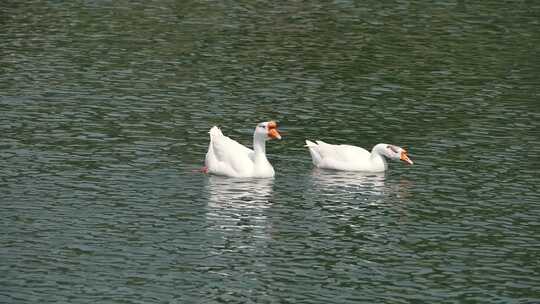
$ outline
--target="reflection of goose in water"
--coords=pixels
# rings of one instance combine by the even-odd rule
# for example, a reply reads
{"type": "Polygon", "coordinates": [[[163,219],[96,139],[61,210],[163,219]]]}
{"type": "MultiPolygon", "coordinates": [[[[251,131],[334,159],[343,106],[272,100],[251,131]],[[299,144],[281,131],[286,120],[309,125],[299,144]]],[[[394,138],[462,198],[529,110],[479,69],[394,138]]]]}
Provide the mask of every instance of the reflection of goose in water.
{"type": "Polygon", "coordinates": [[[388,231],[384,227],[389,220],[396,221],[406,221],[407,213],[403,198],[408,195],[409,183],[401,177],[399,181],[395,180],[392,176],[384,173],[372,173],[318,169],[313,169],[311,176],[311,188],[304,193],[304,197],[313,204],[311,210],[316,210],[314,214],[306,217],[316,217],[326,219],[319,222],[319,230],[325,230],[324,225],[338,231],[354,231],[370,238],[384,238],[388,231]]]}
{"type": "MultiPolygon", "coordinates": [[[[271,221],[267,217],[273,193],[273,179],[246,179],[230,178],[217,176],[208,176],[206,188],[208,197],[203,234],[197,241],[203,243],[201,248],[206,248],[201,253],[205,257],[199,260],[198,270],[211,278],[222,280],[226,277],[232,284],[246,280],[251,281],[256,281],[258,276],[256,273],[246,273],[243,266],[258,260],[261,255],[265,254],[272,231],[271,221]]],[[[256,269],[264,273],[266,267],[264,263],[257,263],[256,269]]]]}
{"type": "Polygon", "coordinates": [[[230,230],[253,229],[257,232],[264,233],[264,231],[259,231],[267,225],[265,210],[271,206],[270,200],[272,196],[273,188],[273,179],[245,179],[227,178],[219,176],[209,176],[208,181],[208,185],[209,197],[206,216],[210,230],[230,230]]]}
{"type": "Polygon", "coordinates": [[[342,171],[330,170],[314,169],[312,172],[312,181],[315,188],[320,189],[323,193],[328,194],[342,195],[345,193],[358,193],[376,195],[380,194],[384,191],[385,183],[385,174],[382,172],[370,173],[351,171],[342,171]]]}

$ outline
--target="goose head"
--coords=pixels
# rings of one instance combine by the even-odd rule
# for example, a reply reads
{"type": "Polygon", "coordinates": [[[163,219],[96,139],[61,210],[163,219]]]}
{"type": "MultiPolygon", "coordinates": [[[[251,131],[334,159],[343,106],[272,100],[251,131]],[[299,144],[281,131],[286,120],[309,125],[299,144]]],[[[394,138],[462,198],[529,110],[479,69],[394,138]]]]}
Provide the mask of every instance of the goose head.
{"type": "Polygon", "coordinates": [[[254,136],[261,138],[263,138],[266,140],[277,139],[281,139],[281,135],[279,133],[277,129],[277,123],[274,121],[271,121],[267,122],[262,122],[257,125],[254,136]]]}
{"type": "Polygon", "coordinates": [[[408,152],[403,148],[393,145],[386,145],[385,149],[383,154],[390,159],[394,160],[398,160],[402,161],[407,164],[412,165],[413,161],[408,157],[408,152]]]}

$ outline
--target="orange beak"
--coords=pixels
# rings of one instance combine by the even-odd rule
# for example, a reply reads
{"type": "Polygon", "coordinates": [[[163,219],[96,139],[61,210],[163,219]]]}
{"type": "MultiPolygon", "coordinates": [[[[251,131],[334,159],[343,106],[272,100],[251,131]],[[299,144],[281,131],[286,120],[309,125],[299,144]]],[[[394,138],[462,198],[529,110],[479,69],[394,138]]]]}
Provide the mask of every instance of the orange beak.
{"type": "Polygon", "coordinates": [[[270,121],[268,124],[268,137],[272,139],[281,139],[281,135],[279,133],[277,129],[277,123],[274,121],[270,121]]]}
{"type": "Polygon", "coordinates": [[[400,160],[403,161],[408,164],[411,165],[413,164],[413,161],[409,158],[407,153],[409,153],[405,150],[402,150],[401,154],[400,155],[400,160]]]}

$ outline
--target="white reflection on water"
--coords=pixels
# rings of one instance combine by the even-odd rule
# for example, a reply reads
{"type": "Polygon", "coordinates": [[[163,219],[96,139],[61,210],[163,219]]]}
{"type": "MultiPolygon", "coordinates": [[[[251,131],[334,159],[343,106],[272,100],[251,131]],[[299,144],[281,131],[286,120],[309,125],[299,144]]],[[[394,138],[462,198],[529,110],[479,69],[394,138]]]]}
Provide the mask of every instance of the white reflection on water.
{"type": "Polygon", "coordinates": [[[208,190],[209,196],[206,216],[208,223],[208,229],[225,231],[229,230],[233,231],[251,229],[254,235],[261,237],[265,234],[264,228],[267,224],[265,210],[271,206],[271,199],[273,192],[274,179],[244,179],[228,178],[217,176],[210,176],[208,179],[208,190]]]}
{"type": "Polygon", "coordinates": [[[394,225],[406,223],[408,219],[404,197],[408,196],[410,184],[403,178],[399,176],[396,178],[385,173],[371,173],[314,169],[311,173],[311,184],[313,188],[306,197],[320,203],[321,217],[327,217],[335,220],[326,222],[329,226],[342,227],[349,227],[350,231],[372,238],[387,238],[389,229],[387,223],[394,225]]]}
{"type": "Polygon", "coordinates": [[[370,173],[347,171],[324,170],[320,169],[314,169],[311,176],[313,185],[315,188],[327,195],[343,195],[343,193],[360,193],[374,195],[379,195],[383,193],[385,189],[385,173],[370,173]]]}

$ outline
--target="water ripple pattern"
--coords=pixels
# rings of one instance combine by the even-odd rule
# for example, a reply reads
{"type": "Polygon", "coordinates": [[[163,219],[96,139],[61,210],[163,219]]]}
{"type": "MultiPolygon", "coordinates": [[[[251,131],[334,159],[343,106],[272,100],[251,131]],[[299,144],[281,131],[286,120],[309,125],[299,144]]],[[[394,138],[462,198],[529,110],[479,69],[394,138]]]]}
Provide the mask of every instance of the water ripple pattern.
{"type": "Polygon", "coordinates": [[[540,6],[534,1],[360,1],[114,1],[21,1],[3,0],[0,15],[0,284],[0,303],[527,303],[540,303],[540,173],[540,59],[540,6]],[[267,144],[268,157],[277,172],[271,180],[233,179],[200,174],[213,124],[241,143],[251,147],[253,129],[259,121],[277,120],[284,139],[267,144]],[[415,164],[409,167],[392,161],[386,173],[370,174],[315,169],[304,145],[305,138],[369,148],[380,142],[407,147],[415,164]]]}

